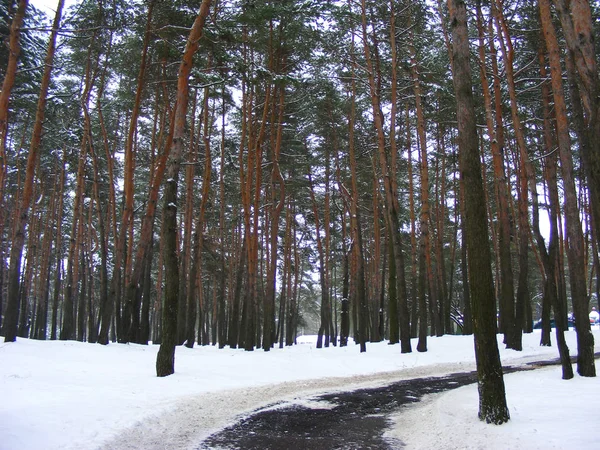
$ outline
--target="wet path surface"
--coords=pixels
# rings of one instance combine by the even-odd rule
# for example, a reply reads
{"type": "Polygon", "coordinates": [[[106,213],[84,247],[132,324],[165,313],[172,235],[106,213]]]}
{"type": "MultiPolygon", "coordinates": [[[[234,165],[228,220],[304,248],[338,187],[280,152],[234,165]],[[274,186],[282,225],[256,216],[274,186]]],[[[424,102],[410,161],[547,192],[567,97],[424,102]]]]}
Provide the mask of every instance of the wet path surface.
{"type": "Polygon", "coordinates": [[[477,378],[474,372],[435,378],[424,378],[400,381],[384,387],[359,389],[351,392],[319,395],[311,398],[309,404],[295,404],[285,403],[260,410],[235,424],[209,437],[201,444],[200,449],[302,449],[311,450],[334,449],[375,449],[400,448],[402,443],[385,440],[382,436],[389,425],[388,416],[401,406],[419,401],[423,395],[441,392],[476,382],[477,378]]]}
{"type": "MultiPolygon", "coordinates": [[[[308,450],[339,449],[371,449],[378,450],[403,448],[402,442],[384,439],[384,433],[391,424],[389,417],[403,406],[420,401],[424,395],[450,390],[477,382],[476,372],[451,374],[443,377],[413,379],[400,381],[383,387],[358,389],[353,391],[319,395],[294,402],[278,403],[254,412],[236,423],[212,435],[202,442],[198,448],[202,450],[210,449],[271,450],[289,449],[308,450]]],[[[556,360],[531,363],[517,367],[505,366],[503,370],[505,374],[525,370],[531,370],[542,366],[558,364],[556,360]]]]}

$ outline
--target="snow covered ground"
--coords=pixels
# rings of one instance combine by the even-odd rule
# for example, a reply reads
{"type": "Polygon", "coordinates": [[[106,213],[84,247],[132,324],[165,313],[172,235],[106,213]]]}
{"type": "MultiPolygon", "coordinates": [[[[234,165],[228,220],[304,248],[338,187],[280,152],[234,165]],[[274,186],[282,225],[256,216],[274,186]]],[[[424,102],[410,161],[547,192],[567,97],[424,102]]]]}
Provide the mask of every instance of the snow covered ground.
{"type": "MultiPolygon", "coordinates": [[[[358,347],[315,349],[313,337],[299,340],[302,344],[289,348],[250,352],[210,347],[176,348],[176,374],[165,378],[155,377],[156,346],[112,344],[104,346],[75,342],[19,340],[15,343],[0,343],[0,450],[67,449],[162,449],[195,448],[203,438],[253,410],[280,401],[302,401],[314,394],[384,384],[398,380],[472,370],[475,366],[472,337],[446,336],[428,339],[428,353],[401,354],[399,345],[368,344],[366,353],[360,355],[358,347]]],[[[600,385],[599,378],[580,378],[562,381],[560,366],[505,376],[511,421],[503,426],[486,425],[477,419],[478,401],[475,385],[428,397],[398,414],[389,436],[405,443],[408,449],[506,448],[519,449],[600,448],[600,441],[593,431],[598,417],[600,385]]],[[[524,336],[524,351],[504,350],[499,336],[502,364],[517,365],[533,360],[558,357],[556,347],[539,347],[539,333],[524,336]]],[[[567,336],[571,354],[576,354],[576,335],[572,330],[567,336]]],[[[596,351],[600,351],[600,331],[595,329],[596,351]]]]}

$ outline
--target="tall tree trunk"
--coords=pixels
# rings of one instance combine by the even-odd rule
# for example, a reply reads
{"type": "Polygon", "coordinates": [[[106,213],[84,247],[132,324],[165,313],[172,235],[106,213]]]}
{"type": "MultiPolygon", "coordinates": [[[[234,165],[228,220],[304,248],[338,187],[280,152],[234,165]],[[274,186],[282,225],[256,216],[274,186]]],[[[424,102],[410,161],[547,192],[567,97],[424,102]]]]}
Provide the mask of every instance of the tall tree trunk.
{"type": "Polygon", "coordinates": [[[448,288],[446,272],[446,264],[444,254],[444,235],[446,216],[446,162],[447,164],[446,151],[442,131],[438,126],[437,139],[440,156],[436,161],[436,191],[435,200],[436,227],[437,231],[435,245],[436,263],[437,293],[438,291],[441,312],[440,317],[445,334],[453,333],[451,318],[451,299],[448,288]]]}
{"type": "MultiPolygon", "coordinates": [[[[8,298],[2,332],[6,343],[16,341],[18,319],[20,282],[19,284],[21,262],[25,240],[26,230],[29,219],[29,208],[33,197],[34,179],[42,134],[42,130],[45,114],[45,110],[53,65],[57,34],[59,29],[64,0],[59,0],[54,20],[44,63],[44,71],[41,83],[36,112],[36,116],[28,156],[23,191],[20,204],[18,221],[11,248],[8,281],[8,298]]],[[[10,50],[16,52],[15,59],[18,55],[19,49],[18,42],[20,27],[27,3],[26,1],[20,1],[17,16],[14,24],[15,28],[11,30],[11,42],[14,31],[16,41],[10,50]]],[[[0,133],[5,125],[0,116],[0,133]]],[[[5,78],[5,85],[7,76],[15,76],[7,71],[5,78]]],[[[0,136],[1,141],[5,140],[5,136],[0,136]]],[[[4,108],[0,103],[0,111],[4,108]]],[[[13,59],[8,59],[10,65],[13,59]]],[[[0,154],[0,158],[6,156],[0,154]]],[[[0,148],[5,146],[1,143],[0,148]]],[[[3,159],[2,165],[6,164],[3,159]]]]}
{"type": "Polygon", "coordinates": [[[199,46],[199,41],[202,37],[204,24],[210,8],[211,0],[203,0],[197,17],[190,31],[179,70],[177,92],[177,97],[173,119],[174,126],[171,141],[167,143],[168,148],[172,146],[167,174],[167,183],[165,187],[163,200],[164,215],[162,229],[162,237],[164,241],[165,287],[165,297],[163,317],[162,341],[157,355],[156,366],[157,376],[161,377],[171,375],[174,371],[174,361],[177,332],[177,307],[179,292],[179,265],[177,251],[177,191],[180,165],[183,151],[183,143],[188,106],[189,86],[189,78],[193,63],[193,57],[199,46]]]}
{"type": "MultiPolygon", "coordinates": [[[[354,272],[354,294],[358,308],[354,308],[355,313],[360,308],[360,312],[353,321],[361,352],[366,352],[366,338],[367,304],[365,284],[364,262],[362,237],[360,221],[360,211],[358,207],[358,198],[359,198],[356,156],[355,147],[355,139],[354,135],[356,116],[356,100],[357,96],[356,89],[356,58],[354,52],[354,33],[351,46],[352,63],[351,102],[350,112],[348,120],[348,137],[349,155],[351,174],[351,194],[346,195],[351,199],[350,218],[352,241],[352,251],[354,255],[355,267],[354,272]]],[[[365,30],[362,34],[366,34],[365,30]]]]}
{"type": "MultiPolygon", "coordinates": [[[[591,184],[599,182],[594,180],[593,170],[594,158],[599,153],[598,149],[594,147],[590,141],[593,137],[586,126],[585,114],[584,112],[581,93],[578,82],[577,70],[573,58],[573,52],[567,52],[565,55],[565,60],[569,82],[569,89],[571,101],[571,109],[572,119],[583,159],[583,165],[587,179],[590,201],[589,208],[592,214],[591,227],[592,258],[596,275],[596,296],[597,304],[600,308],[600,218],[593,219],[598,215],[596,209],[600,205],[594,204],[593,193],[594,186],[591,184]]],[[[590,290],[593,283],[590,279],[590,290]]]]}
{"type": "MultiPolygon", "coordinates": [[[[26,256],[26,267],[22,278],[19,296],[20,309],[19,314],[18,337],[29,338],[32,315],[35,311],[35,297],[33,306],[31,301],[32,297],[33,277],[38,258],[40,246],[40,236],[42,222],[40,217],[37,212],[38,204],[36,201],[31,209],[31,218],[29,226],[30,235],[27,255],[26,256]]],[[[34,188],[33,198],[38,198],[37,194],[41,193],[43,186],[38,182],[34,188]]]]}
{"type": "MultiPolygon", "coordinates": [[[[268,351],[274,343],[273,340],[275,332],[272,328],[274,326],[276,286],[277,274],[278,248],[279,222],[282,211],[285,205],[285,184],[280,171],[279,162],[279,157],[281,149],[284,120],[285,98],[285,87],[280,88],[277,123],[277,128],[274,145],[271,150],[271,161],[272,165],[271,176],[271,217],[270,258],[267,269],[267,281],[263,320],[264,324],[263,333],[263,350],[268,351]],[[276,185],[279,185],[279,197],[276,196],[276,185]]],[[[286,288],[283,284],[282,291],[286,288]]]]}
{"type": "Polygon", "coordinates": [[[64,191],[66,172],[66,145],[63,149],[62,165],[58,192],[59,200],[57,209],[56,230],[56,267],[54,276],[52,309],[51,322],[51,340],[57,340],[58,315],[58,310],[61,287],[61,271],[63,258],[62,237],[62,227],[64,196],[64,191]]]}
{"type": "MultiPolygon", "coordinates": [[[[210,141],[209,120],[210,115],[209,108],[209,89],[205,88],[204,92],[203,111],[203,146],[205,151],[203,179],[201,193],[201,202],[195,228],[193,249],[187,303],[188,311],[186,330],[187,345],[189,348],[193,347],[195,336],[196,311],[197,293],[202,297],[203,293],[198,291],[201,287],[202,271],[202,255],[204,239],[205,219],[206,211],[210,189],[211,174],[212,166],[210,141]],[[200,286],[197,285],[200,279],[200,286]]],[[[200,315],[200,322],[202,325],[202,315],[200,315]]]]}
{"type": "MultiPolygon", "coordinates": [[[[99,321],[105,315],[105,311],[108,307],[108,256],[107,241],[108,239],[102,206],[99,187],[100,181],[98,156],[95,151],[91,129],[91,121],[89,113],[84,104],[84,118],[86,122],[86,128],[88,132],[89,149],[93,165],[93,192],[94,202],[97,208],[97,212],[98,228],[100,244],[100,304],[99,321]]],[[[100,99],[103,96],[99,95],[98,106],[101,112],[101,104],[100,99]]],[[[94,342],[97,342],[99,336],[94,336],[94,342]]]]}
{"type": "Polygon", "coordinates": [[[549,15],[546,11],[544,0],[539,1],[545,41],[548,53],[554,102],[559,156],[564,187],[566,232],[568,240],[566,251],[569,268],[569,274],[573,307],[576,323],[578,352],[577,371],[580,375],[592,377],[596,375],[594,356],[594,339],[592,334],[588,317],[589,298],[587,296],[583,236],[577,200],[567,112],[565,103],[558,43],[549,15]]]}
{"type": "Polygon", "coordinates": [[[38,286],[36,296],[38,300],[38,306],[35,315],[35,326],[32,338],[46,340],[48,315],[49,292],[51,275],[53,233],[56,222],[57,213],[56,208],[57,192],[61,189],[58,185],[59,176],[55,180],[49,205],[46,220],[42,245],[42,253],[39,274],[37,278],[37,282],[38,286]]]}
{"type": "Polygon", "coordinates": [[[471,296],[467,255],[466,224],[465,190],[465,183],[463,178],[461,176],[460,183],[460,203],[459,207],[460,211],[461,231],[461,273],[463,289],[463,302],[464,310],[463,331],[463,335],[469,335],[473,334],[473,318],[471,296]]]}
{"type": "Polygon", "coordinates": [[[291,295],[292,275],[291,271],[292,267],[292,221],[293,221],[291,204],[289,200],[287,202],[285,221],[284,248],[284,261],[281,288],[279,311],[279,316],[277,334],[279,342],[279,348],[283,348],[284,344],[284,335],[287,331],[287,323],[286,319],[289,309],[288,302],[291,295]]]}
{"type": "Polygon", "coordinates": [[[377,143],[381,169],[384,182],[385,200],[387,218],[386,222],[389,228],[389,235],[392,241],[397,274],[399,305],[401,353],[411,352],[410,333],[410,321],[407,302],[404,258],[401,241],[399,215],[399,204],[393,189],[389,167],[386,155],[386,141],[384,132],[383,115],[379,98],[380,94],[377,89],[367,30],[366,1],[361,0],[363,47],[367,70],[374,123],[377,135],[377,143]]]}
{"type": "MultiPolygon", "coordinates": [[[[505,171],[503,125],[502,121],[496,123],[494,128],[494,113],[497,121],[501,118],[501,114],[494,110],[492,103],[492,95],[490,91],[485,62],[485,35],[480,1],[477,1],[477,19],[479,39],[479,49],[480,71],[485,106],[487,130],[492,156],[494,175],[495,195],[497,203],[497,222],[499,277],[498,284],[499,296],[500,320],[499,327],[501,332],[508,333],[507,327],[512,323],[510,311],[514,308],[515,299],[514,292],[514,282],[511,251],[511,222],[508,195],[508,184],[505,171]]],[[[502,106],[500,98],[496,97],[495,109],[502,106]]],[[[495,50],[492,37],[490,36],[490,45],[495,56],[495,50]]],[[[499,86],[494,78],[495,93],[499,91],[499,86]]],[[[497,72],[497,65],[493,55],[494,68],[497,72]]],[[[490,25],[489,30],[493,34],[493,29],[490,25]]]]}
{"type": "Polygon", "coordinates": [[[504,330],[505,334],[507,347],[517,350],[522,350],[522,326],[525,305],[529,302],[529,294],[527,285],[529,268],[528,261],[530,231],[529,227],[527,206],[528,194],[528,185],[530,189],[532,202],[537,202],[537,190],[533,170],[528,154],[517,103],[514,70],[513,66],[514,52],[512,41],[502,10],[503,6],[502,0],[496,0],[496,7],[493,11],[505,66],[511,109],[511,113],[517,145],[519,152],[519,163],[518,168],[519,174],[518,194],[519,262],[519,279],[517,291],[517,301],[516,312],[514,304],[506,310],[508,321],[504,330]]]}
{"type": "Polygon", "coordinates": [[[225,251],[225,183],[224,179],[225,161],[226,136],[225,132],[226,122],[226,89],[224,84],[222,90],[221,133],[220,158],[219,183],[219,201],[220,205],[219,214],[219,230],[220,252],[220,269],[221,273],[220,278],[219,311],[219,348],[224,348],[228,341],[229,328],[227,318],[228,302],[227,302],[226,279],[227,277],[225,251]]]}
{"type": "MultiPolygon", "coordinates": [[[[396,15],[394,5],[395,1],[390,0],[390,33],[389,37],[391,54],[391,100],[390,123],[390,153],[393,161],[392,166],[392,172],[395,172],[396,168],[397,143],[395,138],[396,134],[397,102],[397,84],[398,86],[397,63],[396,22],[396,15]]],[[[390,234],[390,230],[388,228],[387,247],[386,251],[389,255],[388,298],[389,338],[389,344],[396,344],[400,342],[400,330],[398,304],[397,275],[397,271],[393,245],[390,234]]],[[[408,181],[412,184],[412,178],[408,181]]],[[[410,129],[406,132],[410,133],[410,129]]],[[[393,192],[397,192],[395,188],[393,192]]]]}
{"type": "MultiPolygon", "coordinates": [[[[562,367],[562,379],[573,379],[573,371],[568,348],[565,339],[564,332],[568,330],[565,311],[558,295],[556,266],[558,261],[559,237],[557,226],[559,210],[559,199],[557,181],[557,157],[556,152],[552,150],[555,146],[552,134],[549,82],[545,81],[541,87],[542,100],[544,116],[544,150],[548,155],[545,160],[544,176],[549,194],[549,214],[550,232],[548,250],[540,230],[539,205],[534,205],[532,217],[533,230],[543,266],[545,275],[543,298],[542,336],[540,345],[550,345],[550,308],[554,308],[555,325],[558,348],[562,367]]],[[[550,19],[549,0],[540,0],[539,4],[542,28],[547,27],[550,19]]],[[[548,78],[545,63],[545,49],[544,40],[541,40],[539,49],[540,74],[543,80],[548,78]]]]}
{"type": "Polygon", "coordinates": [[[469,279],[473,304],[476,360],[478,375],[479,397],[479,418],[489,423],[501,424],[509,420],[509,413],[506,401],[502,370],[496,338],[496,318],[493,283],[484,191],[482,180],[472,89],[472,82],[466,8],[465,2],[461,0],[448,0],[453,42],[452,56],[454,89],[456,94],[461,176],[465,183],[466,236],[469,267],[469,279]]]}
{"type": "MultiPolygon", "coordinates": [[[[425,312],[422,316],[420,310],[418,292],[418,248],[416,222],[415,203],[415,195],[413,171],[412,143],[411,128],[409,125],[409,108],[407,105],[406,112],[406,146],[408,154],[407,159],[408,185],[410,228],[411,254],[411,278],[412,282],[411,289],[411,338],[419,337],[419,341],[417,345],[417,351],[426,351],[427,347],[427,316],[425,312]],[[424,325],[419,325],[421,321],[424,325]]],[[[390,261],[390,268],[392,263],[390,261]]]]}
{"type": "Polygon", "coordinates": [[[77,290],[79,266],[77,260],[81,235],[82,207],[83,200],[85,179],[84,178],[88,146],[85,132],[82,141],[77,173],[77,183],[73,205],[73,212],[71,230],[69,241],[69,249],[67,259],[67,265],[66,281],[63,306],[63,317],[60,335],[60,340],[67,340],[75,338],[74,311],[74,295],[73,291],[77,290]]]}
{"type": "Polygon", "coordinates": [[[420,171],[420,197],[421,201],[420,224],[420,228],[422,244],[422,255],[425,259],[425,273],[421,276],[426,276],[426,291],[428,294],[429,306],[433,312],[432,323],[432,332],[439,336],[444,334],[441,320],[442,310],[442,303],[440,302],[434,279],[434,271],[431,257],[433,253],[431,243],[430,220],[429,181],[429,172],[427,156],[427,145],[425,125],[425,120],[422,103],[422,95],[420,77],[417,64],[413,33],[411,29],[409,32],[410,73],[412,79],[417,121],[417,133],[419,153],[420,171]]]}
{"type": "MultiPolygon", "coordinates": [[[[192,104],[191,121],[189,134],[190,138],[187,165],[185,169],[185,207],[183,229],[183,240],[181,262],[181,272],[178,311],[178,335],[177,344],[182,345],[185,341],[188,348],[192,348],[195,341],[196,307],[195,296],[189,294],[196,282],[195,275],[191,270],[192,253],[197,256],[194,251],[197,238],[192,248],[192,240],[193,206],[194,194],[193,190],[194,184],[195,165],[197,158],[197,150],[195,126],[196,122],[197,93],[195,89],[192,104]]],[[[203,105],[208,106],[208,99],[204,99],[203,105]]]]}
{"type": "MultiPolygon", "coordinates": [[[[132,238],[127,239],[127,233],[132,230],[134,210],[134,195],[135,187],[134,183],[136,135],[144,87],[148,48],[149,46],[151,21],[155,2],[151,0],[148,6],[146,27],[143,44],[140,66],[138,74],[135,98],[125,142],[124,161],[123,198],[124,205],[121,222],[116,241],[115,257],[112,284],[109,293],[109,302],[113,302],[117,305],[123,305],[122,316],[119,308],[115,311],[117,315],[118,327],[120,331],[118,338],[120,342],[130,342],[132,335],[132,317],[135,299],[138,291],[131,289],[133,274],[134,249],[132,238]],[[121,300],[122,294],[121,287],[116,284],[125,281],[125,298],[121,300]],[[124,274],[120,275],[123,268],[125,270],[124,274]]],[[[140,284],[142,260],[137,265],[136,286],[140,284]]],[[[100,343],[106,343],[101,338],[100,343]]],[[[169,148],[164,151],[168,153],[169,148]]]]}
{"type": "MultiPolygon", "coordinates": [[[[340,332],[339,337],[340,347],[347,346],[350,330],[350,301],[349,297],[350,293],[350,254],[351,250],[347,250],[348,234],[346,214],[351,215],[351,205],[353,201],[352,197],[343,184],[341,172],[340,155],[335,123],[333,116],[331,105],[329,103],[328,112],[331,126],[333,150],[335,163],[336,179],[339,191],[342,195],[343,207],[340,212],[341,231],[342,273],[342,289],[340,319],[340,332]]],[[[351,229],[350,233],[353,235],[352,220],[350,217],[351,229]]],[[[396,322],[396,330],[398,329],[397,320],[396,322]]]]}
{"type": "Polygon", "coordinates": [[[319,211],[314,190],[314,185],[312,180],[312,176],[309,171],[308,177],[310,188],[310,195],[312,202],[315,225],[316,238],[319,261],[319,274],[321,293],[320,318],[320,323],[316,347],[321,349],[323,345],[323,336],[325,336],[325,346],[328,347],[329,343],[330,332],[327,311],[329,307],[329,292],[327,280],[327,276],[325,252],[321,236],[321,228],[319,216],[319,211]]]}

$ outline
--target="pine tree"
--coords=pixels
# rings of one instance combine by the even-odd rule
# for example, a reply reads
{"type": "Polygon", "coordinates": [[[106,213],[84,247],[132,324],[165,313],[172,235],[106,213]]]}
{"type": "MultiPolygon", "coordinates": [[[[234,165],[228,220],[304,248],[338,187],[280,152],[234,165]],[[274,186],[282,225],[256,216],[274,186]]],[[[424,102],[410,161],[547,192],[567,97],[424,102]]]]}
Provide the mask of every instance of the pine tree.
{"type": "Polygon", "coordinates": [[[467,27],[467,16],[465,2],[460,0],[448,0],[448,7],[452,32],[452,47],[453,77],[456,94],[461,176],[464,180],[465,194],[465,212],[467,251],[469,270],[469,280],[474,320],[475,349],[478,377],[479,397],[479,418],[489,423],[501,424],[509,420],[509,411],[506,405],[505,391],[502,370],[496,338],[496,320],[491,262],[487,224],[485,199],[484,195],[473,101],[469,43],[467,27]]]}

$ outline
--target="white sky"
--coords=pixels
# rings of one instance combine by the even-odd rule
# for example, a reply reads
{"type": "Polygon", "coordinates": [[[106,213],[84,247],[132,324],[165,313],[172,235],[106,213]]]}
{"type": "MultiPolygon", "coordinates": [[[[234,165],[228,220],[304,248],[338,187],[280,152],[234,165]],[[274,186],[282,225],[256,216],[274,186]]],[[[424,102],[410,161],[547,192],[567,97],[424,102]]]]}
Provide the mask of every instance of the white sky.
{"type": "MultiPolygon", "coordinates": [[[[342,348],[315,349],[313,337],[306,337],[303,344],[281,350],[247,352],[213,347],[176,348],[175,375],[163,378],[155,377],[155,363],[158,347],[129,344],[96,345],[71,341],[39,341],[20,339],[15,343],[0,343],[0,450],[106,449],[178,449],[197,448],[202,439],[248,412],[280,401],[305,403],[308,396],[318,393],[385,384],[404,379],[474,370],[473,337],[446,336],[428,339],[428,353],[401,354],[399,345],[390,346],[385,342],[367,345],[367,353],[360,354],[356,345],[342,348]]],[[[505,379],[511,422],[501,426],[486,425],[477,419],[478,398],[476,385],[427,397],[420,403],[404,409],[389,435],[406,443],[408,449],[526,449],[597,448],[598,438],[593,425],[598,412],[599,378],[575,378],[569,381],[561,381],[561,368],[556,366],[547,369],[507,375],[505,379]]],[[[540,334],[524,335],[522,353],[504,349],[500,334],[498,338],[502,363],[513,365],[532,360],[557,357],[557,347],[539,347],[540,334]]],[[[572,355],[576,353],[576,334],[570,330],[567,340],[572,355]]],[[[600,351],[600,329],[594,329],[596,351],[600,351]]]]}
{"type": "MultiPolygon", "coordinates": [[[[34,5],[37,8],[45,12],[51,18],[53,18],[58,4],[58,0],[30,0],[30,4],[34,5]]],[[[74,3],[76,3],[72,0],[66,0],[65,7],[74,3]]]]}

